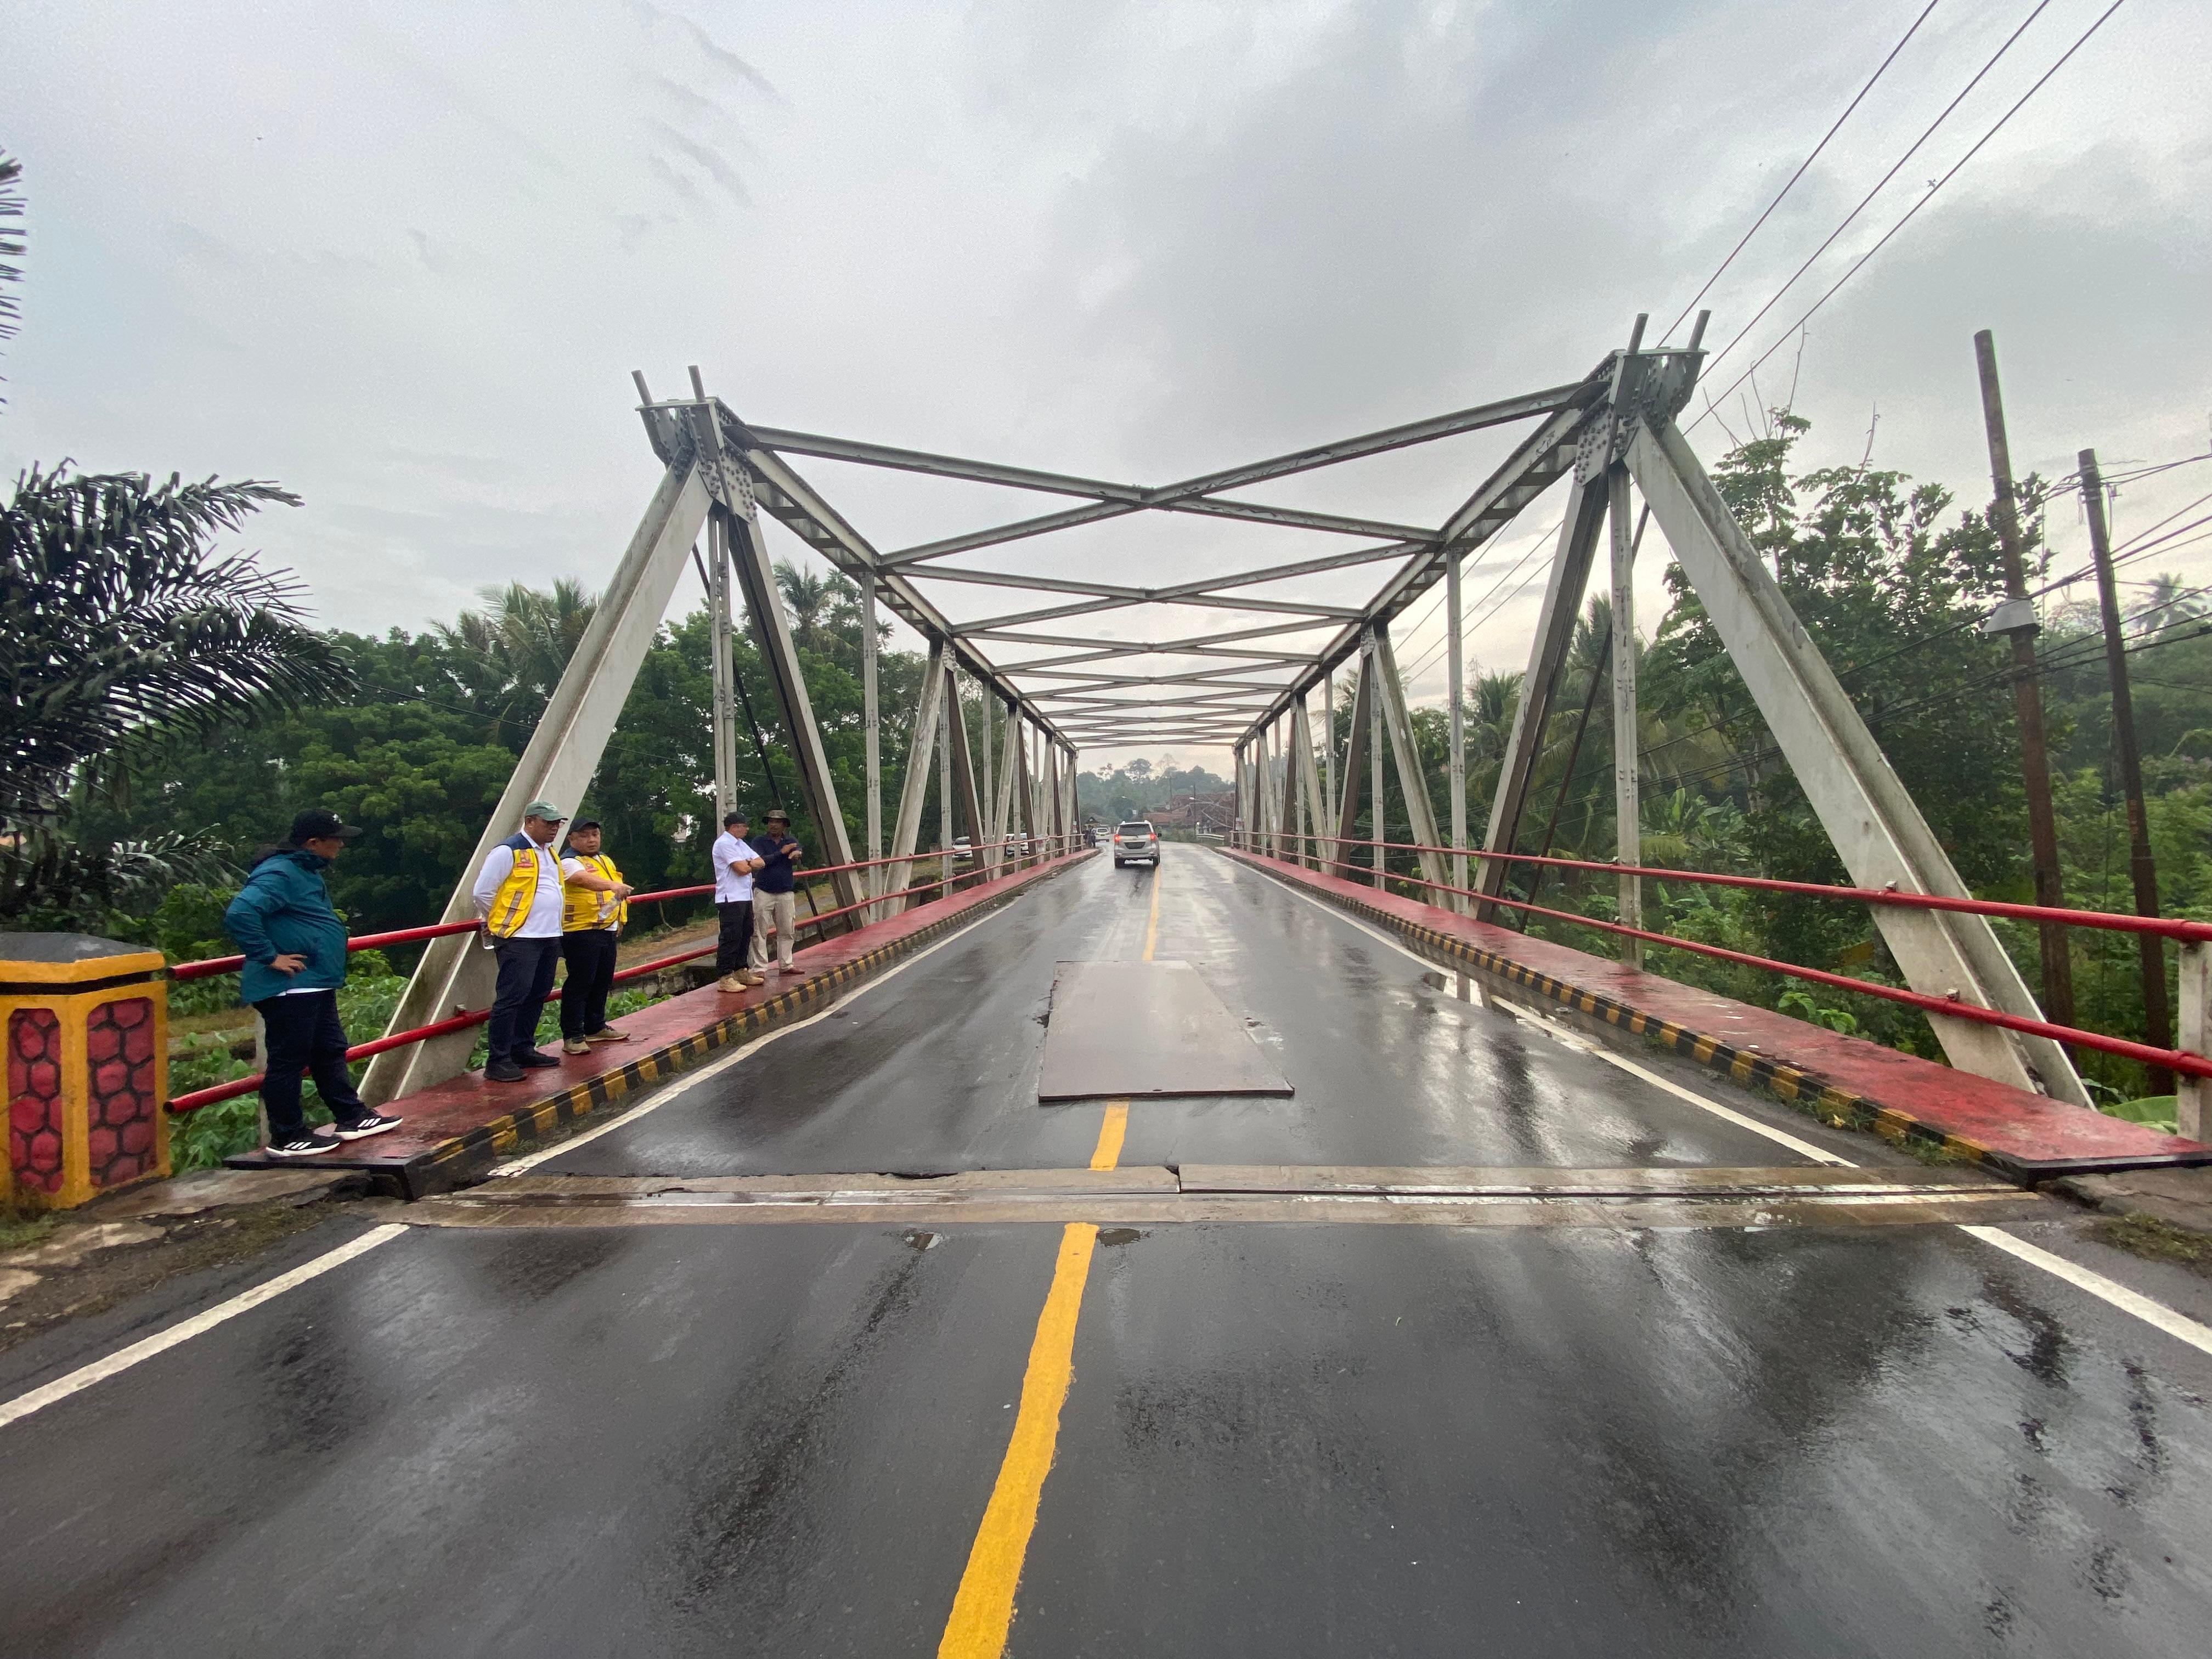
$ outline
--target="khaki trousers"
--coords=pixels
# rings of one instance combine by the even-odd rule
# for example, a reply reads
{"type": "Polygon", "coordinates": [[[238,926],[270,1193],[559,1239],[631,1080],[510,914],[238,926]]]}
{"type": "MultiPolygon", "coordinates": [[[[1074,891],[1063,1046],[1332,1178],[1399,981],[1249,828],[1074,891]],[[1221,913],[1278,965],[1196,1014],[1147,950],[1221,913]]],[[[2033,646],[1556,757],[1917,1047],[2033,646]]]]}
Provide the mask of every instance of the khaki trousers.
{"type": "Polygon", "coordinates": [[[792,970],[795,927],[795,893],[766,893],[756,888],[753,904],[753,922],[755,936],[754,962],[764,965],[768,959],[768,936],[772,927],[775,933],[775,949],[780,968],[786,972],[792,970]]]}

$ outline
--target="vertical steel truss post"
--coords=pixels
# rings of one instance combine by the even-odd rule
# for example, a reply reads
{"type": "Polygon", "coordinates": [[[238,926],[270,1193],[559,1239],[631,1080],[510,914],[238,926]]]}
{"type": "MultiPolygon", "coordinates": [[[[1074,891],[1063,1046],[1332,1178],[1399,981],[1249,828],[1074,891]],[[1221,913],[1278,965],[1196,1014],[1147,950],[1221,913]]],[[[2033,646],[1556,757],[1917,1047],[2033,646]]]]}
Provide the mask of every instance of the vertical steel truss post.
{"type": "MultiPolygon", "coordinates": [[[[1626,456],[1634,479],[1856,885],[1964,897],[1970,894],[1858,714],[1671,419],[1638,422],[1626,456]]],[[[2031,1018],[2040,1017],[2034,1000],[1984,917],[1884,908],[1875,912],[1875,922],[1911,988],[2031,1018]]],[[[2063,1047],[2051,1041],[1935,1015],[1930,1022],[1951,1062],[1960,1069],[2087,1106],[2087,1097],[2063,1047]]]]}
{"type": "Polygon", "coordinates": [[[706,525],[712,661],[710,721],[717,833],[723,818],[736,807],[734,663],[730,571],[726,538],[711,514],[706,525]]]}
{"type": "MultiPolygon", "coordinates": [[[[864,570],[860,577],[862,624],[861,659],[862,664],[866,855],[871,861],[883,858],[882,783],[876,577],[872,570],[864,570]]],[[[866,879],[871,895],[884,891],[883,866],[872,863],[866,879]]],[[[876,919],[872,908],[867,914],[871,921],[876,919]]]]}
{"type": "MultiPolygon", "coordinates": [[[[494,845],[519,830],[524,805],[544,795],[572,808],[587,788],[638,671],[658,632],[712,500],[697,465],[688,460],[668,468],[547,705],[440,918],[447,923],[474,918],[474,877],[494,845]]],[[[493,958],[471,934],[431,940],[386,1030],[391,1034],[489,1006],[496,974],[493,958]]],[[[451,1079],[463,1072],[477,1033],[472,1029],[386,1052],[373,1059],[362,1085],[364,1098],[378,1104],[451,1079]]]]}
{"type": "MultiPolygon", "coordinates": [[[[1617,862],[1640,864],[1639,739],[1632,577],[1634,551],[1631,524],[1629,479],[1626,466],[1616,464],[1607,471],[1610,547],[1613,753],[1617,862]]],[[[1617,919],[1625,927],[1643,927],[1640,877],[1625,872],[1619,877],[1617,919]]],[[[1618,938],[1620,958],[1632,967],[1643,965],[1642,941],[1624,936],[1618,938]]]]}
{"type": "MultiPolygon", "coordinates": [[[[912,884],[912,858],[916,848],[939,720],[939,709],[945,686],[945,641],[933,641],[917,702],[889,857],[897,861],[889,866],[884,892],[899,893],[912,884]]],[[[893,901],[896,908],[887,914],[896,915],[910,906],[910,898],[893,901]]]]}
{"type": "MultiPolygon", "coordinates": [[[[1560,670],[1568,653],[1607,502],[1602,477],[1586,483],[1578,470],[1566,505],[1530,654],[1490,811],[1483,846],[1497,854],[1512,853],[1533,774],[1540,754],[1560,670]]],[[[1486,896],[1503,892],[1509,867],[1501,859],[1484,860],[1473,885],[1486,896]]],[[[1483,920],[1492,919],[1492,907],[1479,907],[1483,920]]]]}
{"type": "Polygon", "coordinates": [[[1279,817],[1279,856],[1303,863],[1304,842],[1298,838],[1304,828],[1298,811],[1298,774],[1294,747],[1301,721],[1287,716],[1277,727],[1282,747],[1280,763],[1283,774],[1279,817]]]}
{"type": "MultiPolygon", "coordinates": [[[[1338,809],[1334,670],[1322,673],[1322,815],[1324,823],[1334,825],[1338,809]]],[[[1337,856],[1334,842],[1327,850],[1329,859],[1337,856]]]]}
{"type": "Polygon", "coordinates": [[[1388,700],[1382,684],[1383,677],[1380,659],[1378,630],[1371,626],[1366,629],[1363,639],[1368,719],[1367,745],[1370,772],[1370,834],[1373,842],[1373,885],[1379,890],[1386,890],[1388,830],[1384,752],[1385,705],[1388,700]]]}
{"type": "MultiPolygon", "coordinates": [[[[1387,630],[1378,628],[1374,635],[1382,710],[1401,787],[1407,805],[1412,839],[1425,849],[1437,847],[1441,839],[1420,763],[1414,733],[1387,630]]],[[[1442,854],[1424,850],[1416,854],[1424,879],[1441,883],[1445,879],[1446,868],[1442,854]]],[[[1429,902],[1437,902],[1442,896],[1431,890],[1429,902]]]]}
{"type": "Polygon", "coordinates": [[[956,678],[951,667],[951,654],[947,652],[944,659],[944,686],[940,697],[938,777],[939,877],[939,897],[949,896],[954,872],[953,733],[957,717],[956,678]]]}
{"type": "Polygon", "coordinates": [[[995,870],[998,860],[993,844],[998,819],[994,763],[993,711],[995,700],[987,682],[979,681],[977,685],[980,734],[982,750],[979,809],[982,815],[974,829],[974,851],[979,870],[995,870]]]}
{"type": "MultiPolygon", "coordinates": [[[[2212,1055],[2212,943],[2184,943],[2180,948],[2178,980],[2179,1006],[2179,1047],[2200,1056],[2212,1055]]],[[[2212,1079],[2176,1074],[2177,1129],[2179,1135],[2202,1142],[2212,1138],[2212,1079]]]]}
{"type": "MultiPolygon", "coordinates": [[[[733,562],[754,635],[798,763],[799,783],[822,845],[812,850],[815,861],[826,866],[849,866],[855,861],[828,761],[773,574],[772,565],[748,478],[741,465],[730,466],[735,506],[722,509],[733,562]]],[[[846,868],[830,878],[839,908],[860,904],[867,896],[855,873],[846,868]]]]}
{"type": "MultiPolygon", "coordinates": [[[[1462,574],[1462,555],[1455,550],[1448,560],[1446,586],[1449,739],[1448,779],[1450,822],[1450,845],[1454,848],[1451,882],[1461,890],[1468,887],[1467,826],[1467,780],[1465,751],[1462,574]]],[[[1463,896],[1454,894],[1450,907],[1464,915],[1468,907],[1463,896]]],[[[1466,995],[1467,975],[1458,975],[1462,998],[1466,995]]]]}
{"type": "Polygon", "coordinates": [[[1322,854],[1333,855],[1333,844],[1321,840],[1328,832],[1327,807],[1316,765],[1305,697],[1301,696],[1292,707],[1292,744],[1301,793],[1301,815],[1297,828],[1305,839],[1298,842],[1302,860],[1308,867],[1326,870],[1321,860],[1322,854]]]}
{"type": "MultiPolygon", "coordinates": [[[[992,807],[989,866],[995,873],[1005,862],[1004,844],[1008,833],[1010,817],[1017,795],[1017,781],[1020,773],[1016,711],[1009,705],[998,705],[1003,723],[1000,732],[999,775],[992,807]]],[[[986,693],[987,719],[991,707],[998,699],[986,693]]]]}
{"type": "MultiPolygon", "coordinates": [[[[965,705],[959,694],[958,673],[947,658],[946,704],[950,713],[950,761],[953,797],[970,842],[971,857],[980,860],[988,831],[981,812],[981,802],[965,717],[965,705]]],[[[984,697],[984,725],[988,734],[988,696],[984,697]]]]}
{"type": "MultiPolygon", "coordinates": [[[[715,798],[715,830],[736,805],[735,673],[731,599],[731,575],[726,534],[716,514],[710,514],[706,526],[711,663],[710,733],[715,798]]],[[[694,420],[695,439],[710,481],[726,477],[718,431],[711,416],[694,420]]],[[[696,365],[688,370],[693,390],[702,412],[706,410],[706,396],[696,365]]]]}
{"type": "Polygon", "coordinates": [[[1330,872],[1349,880],[1356,860],[1351,843],[1357,839],[1360,778],[1370,752],[1370,710],[1373,700],[1371,663],[1368,652],[1360,651],[1353,698],[1348,718],[1348,731],[1338,805],[1336,840],[1331,855],[1345,866],[1330,872]]]}
{"type": "Polygon", "coordinates": [[[1259,834],[1259,849],[1272,859],[1282,853],[1274,837],[1274,757],[1270,753],[1270,731],[1264,726],[1252,746],[1252,817],[1257,819],[1253,826],[1259,834]]]}

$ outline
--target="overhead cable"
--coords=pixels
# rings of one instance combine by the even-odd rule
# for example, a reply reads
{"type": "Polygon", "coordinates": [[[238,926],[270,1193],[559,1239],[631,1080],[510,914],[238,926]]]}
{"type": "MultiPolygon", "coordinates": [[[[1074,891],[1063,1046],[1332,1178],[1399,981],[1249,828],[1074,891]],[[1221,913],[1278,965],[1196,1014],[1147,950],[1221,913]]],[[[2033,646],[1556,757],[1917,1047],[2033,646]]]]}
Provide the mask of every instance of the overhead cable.
{"type": "Polygon", "coordinates": [[[1931,0],[1895,44],[1872,75],[1762,213],[1660,337],[1661,348],[1734,262],[1830,143],[1941,1],[1931,0]]]}

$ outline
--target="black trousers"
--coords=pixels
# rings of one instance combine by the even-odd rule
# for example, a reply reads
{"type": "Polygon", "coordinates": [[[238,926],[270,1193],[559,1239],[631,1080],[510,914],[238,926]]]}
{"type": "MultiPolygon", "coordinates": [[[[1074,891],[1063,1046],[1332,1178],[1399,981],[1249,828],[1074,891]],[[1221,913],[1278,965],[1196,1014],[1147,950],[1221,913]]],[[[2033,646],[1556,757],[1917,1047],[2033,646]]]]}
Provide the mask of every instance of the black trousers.
{"type": "Polygon", "coordinates": [[[495,1000],[488,1030],[488,1059],[493,1062],[532,1051],[540,1014],[552,988],[562,940],[559,937],[507,939],[494,945],[498,964],[495,1000]]]}
{"type": "Polygon", "coordinates": [[[273,1145],[296,1139],[307,1133],[301,1102],[301,1073],[311,1073],[322,1099],[339,1124],[349,1126],[370,1115],[352,1085],[344,1056],[349,1043],[337,1013],[333,989],[272,997],[253,1005],[263,1021],[265,1038],[265,1071],[260,1091],[273,1145]]]}
{"type": "Polygon", "coordinates": [[[561,1000],[561,1026],[564,1039],[579,1040],[603,1029],[606,1022],[606,1006],[616,969],[617,931],[610,927],[566,932],[562,938],[562,954],[566,970],[561,1000]]]}
{"type": "Polygon", "coordinates": [[[747,966],[753,933],[753,905],[750,900],[735,902],[716,902],[719,927],[716,965],[718,976],[742,971],[747,966]]]}

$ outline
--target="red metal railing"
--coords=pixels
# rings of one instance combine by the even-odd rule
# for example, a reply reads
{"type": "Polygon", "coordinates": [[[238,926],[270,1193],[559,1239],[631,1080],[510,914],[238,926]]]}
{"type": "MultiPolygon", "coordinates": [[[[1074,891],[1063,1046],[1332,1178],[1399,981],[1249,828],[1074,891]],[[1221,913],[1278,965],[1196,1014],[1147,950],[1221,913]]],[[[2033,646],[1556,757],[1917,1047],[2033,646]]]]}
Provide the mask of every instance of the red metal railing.
{"type": "MultiPolygon", "coordinates": [[[[949,890],[959,884],[1043,860],[1076,836],[1016,838],[1002,844],[1000,870],[994,872],[983,863],[988,848],[971,854],[975,868],[869,897],[852,905],[797,918],[794,934],[882,903],[940,888],[949,890]]],[[[487,1023],[490,1011],[481,1009],[349,1047],[346,1056],[349,1062],[487,1023]]],[[[348,951],[479,931],[477,921],[440,924],[349,938],[348,951]]],[[[173,1097],[167,1105],[171,1114],[180,1114],[257,1091],[263,1075],[256,1073],[173,1097]]],[[[718,945],[712,943],[617,970],[614,982],[624,983],[714,953],[718,945]]],[[[937,850],[905,856],[865,860],[805,871],[806,879],[897,864],[920,864],[945,859],[946,852],[937,850]]],[[[191,979],[235,971],[245,963],[242,955],[179,964],[169,970],[172,979],[191,979]]],[[[631,904],[712,893],[711,884],[631,896],[631,904]]],[[[558,1001],[562,993],[556,988],[548,1001],[558,1001]]]]}
{"type": "MultiPolygon", "coordinates": [[[[2185,1049],[2166,1049],[1905,988],[1891,987],[1664,933],[1626,926],[1386,868],[1383,878],[1591,928],[1898,1003],[1923,1012],[2046,1037],[2196,1077],[2212,1078],[2212,1060],[2185,1049]]],[[[1630,874],[1698,884],[1741,887],[1819,898],[1933,911],[1961,912],[2124,932],[2153,933],[2200,945],[2212,941],[2212,925],[2184,921],[1858,888],[1423,845],[1243,830],[1231,839],[1249,852],[1270,840],[1436,854],[1506,863],[1528,863],[1617,875],[1630,874]]],[[[1359,878],[1372,878],[1375,870],[1345,860],[1292,854],[1359,878]]]]}

